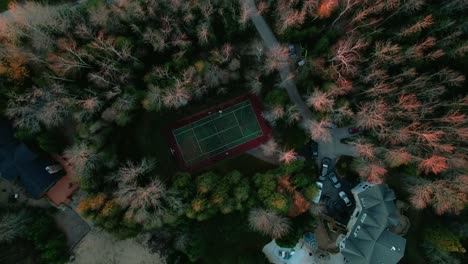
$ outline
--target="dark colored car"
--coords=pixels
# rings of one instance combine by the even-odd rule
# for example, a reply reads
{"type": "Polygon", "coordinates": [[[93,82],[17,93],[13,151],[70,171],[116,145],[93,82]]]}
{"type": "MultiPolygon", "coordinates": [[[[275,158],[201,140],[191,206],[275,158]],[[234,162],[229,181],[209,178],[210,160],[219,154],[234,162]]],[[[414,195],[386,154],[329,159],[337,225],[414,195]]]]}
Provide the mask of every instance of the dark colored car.
{"type": "Polygon", "coordinates": [[[341,184],[338,180],[336,174],[333,172],[331,172],[328,176],[332,182],[335,188],[339,189],[340,187],[341,189],[341,184]]]}
{"type": "Polygon", "coordinates": [[[314,160],[318,158],[318,144],[315,142],[314,141],[311,145],[311,151],[312,159],[314,159],[314,160]]]}
{"type": "Polygon", "coordinates": [[[321,181],[324,181],[326,176],[328,173],[330,169],[329,167],[331,164],[331,159],[327,158],[323,158],[322,160],[321,167],[321,173],[319,177],[320,182],[321,181]]]}
{"type": "Polygon", "coordinates": [[[293,44],[288,44],[288,47],[291,59],[293,59],[293,60],[297,58],[297,55],[296,50],[293,44]]]}
{"type": "Polygon", "coordinates": [[[350,134],[354,134],[362,132],[362,129],[358,127],[350,127],[352,128],[348,128],[348,133],[350,134]]]}

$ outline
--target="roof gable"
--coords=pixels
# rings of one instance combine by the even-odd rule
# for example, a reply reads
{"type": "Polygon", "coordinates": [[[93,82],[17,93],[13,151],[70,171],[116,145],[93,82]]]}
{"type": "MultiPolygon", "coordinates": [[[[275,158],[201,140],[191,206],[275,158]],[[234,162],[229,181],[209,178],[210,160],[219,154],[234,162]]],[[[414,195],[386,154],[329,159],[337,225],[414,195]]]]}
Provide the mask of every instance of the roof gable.
{"type": "Polygon", "coordinates": [[[360,189],[360,191],[353,192],[355,199],[360,205],[361,210],[357,216],[355,221],[343,243],[343,247],[340,247],[342,254],[349,263],[362,264],[374,264],[378,263],[387,264],[395,264],[403,257],[406,240],[399,236],[388,231],[387,227],[399,224],[399,214],[394,203],[395,197],[394,191],[390,189],[384,184],[379,184],[366,189],[360,189]]]}

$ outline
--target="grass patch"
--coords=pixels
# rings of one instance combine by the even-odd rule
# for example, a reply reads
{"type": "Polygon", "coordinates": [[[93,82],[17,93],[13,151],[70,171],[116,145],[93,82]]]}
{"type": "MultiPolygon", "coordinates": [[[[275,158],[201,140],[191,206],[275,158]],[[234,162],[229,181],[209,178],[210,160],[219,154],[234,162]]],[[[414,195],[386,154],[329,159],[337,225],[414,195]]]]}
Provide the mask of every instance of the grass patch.
{"type": "Polygon", "coordinates": [[[262,173],[267,171],[273,169],[277,168],[277,166],[263,161],[252,156],[244,153],[225,160],[219,162],[211,166],[206,168],[207,171],[212,171],[220,175],[225,175],[233,170],[237,170],[245,176],[252,176],[256,173],[262,173]]]}
{"type": "Polygon", "coordinates": [[[253,231],[249,228],[246,214],[231,214],[217,217],[199,224],[195,231],[205,237],[202,241],[206,241],[207,252],[201,258],[197,263],[202,263],[207,264],[214,263],[218,264],[259,263],[268,263],[261,250],[271,239],[261,235],[253,231]]]}

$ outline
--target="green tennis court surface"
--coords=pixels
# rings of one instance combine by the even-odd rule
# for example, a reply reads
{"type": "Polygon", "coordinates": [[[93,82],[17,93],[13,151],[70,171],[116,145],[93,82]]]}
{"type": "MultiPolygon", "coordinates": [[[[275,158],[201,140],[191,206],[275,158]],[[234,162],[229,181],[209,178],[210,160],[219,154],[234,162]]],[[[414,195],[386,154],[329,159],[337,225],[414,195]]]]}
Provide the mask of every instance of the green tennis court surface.
{"type": "Polygon", "coordinates": [[[243,144],[262,135],[262,130],[259,124],[254,110],[249,100],[247,100],[222,110],[222,112],[215,112],[205,117],[185,126],[176,129],[172,131],[185,162],[188,165],[198,162],[223,153],[228,153],[228,150],[235,147],[243,144]]]}

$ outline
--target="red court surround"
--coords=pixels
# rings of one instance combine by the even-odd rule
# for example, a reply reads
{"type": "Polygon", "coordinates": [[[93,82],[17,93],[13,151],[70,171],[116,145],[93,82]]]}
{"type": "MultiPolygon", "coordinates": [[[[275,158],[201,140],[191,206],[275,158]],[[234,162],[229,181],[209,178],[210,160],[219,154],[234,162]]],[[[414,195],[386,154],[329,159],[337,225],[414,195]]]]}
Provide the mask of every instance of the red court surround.
{"type": "Polygon", "coordinates": [[[179,161],[180,166],[185,170],[192,171],[198,170],[224,159],[228,158],[247,151],[264,143],[270,139],[272,135],[272,130],[265,121],[262,116],[263,106],[260,100],[256,95],[248,94],[233,99],[212,107],[208,108],[201,112],[199,112],[188,117],[177,121],[170,126],[165,132],[166,136],[175,155],[179,161]],[[228,155],[222,153],[196,163],[190,165],[185,163],[181,152],[177,144],[174,136],[172,132],[174,130],[194,122],[205,117],[209,116],[209,112],[213,112],[230,107],[245,100],[249,100],[256,115],[257,120],[261,128],[262,132],[261,136],[235,147],[228,150],[228,155]]]}

